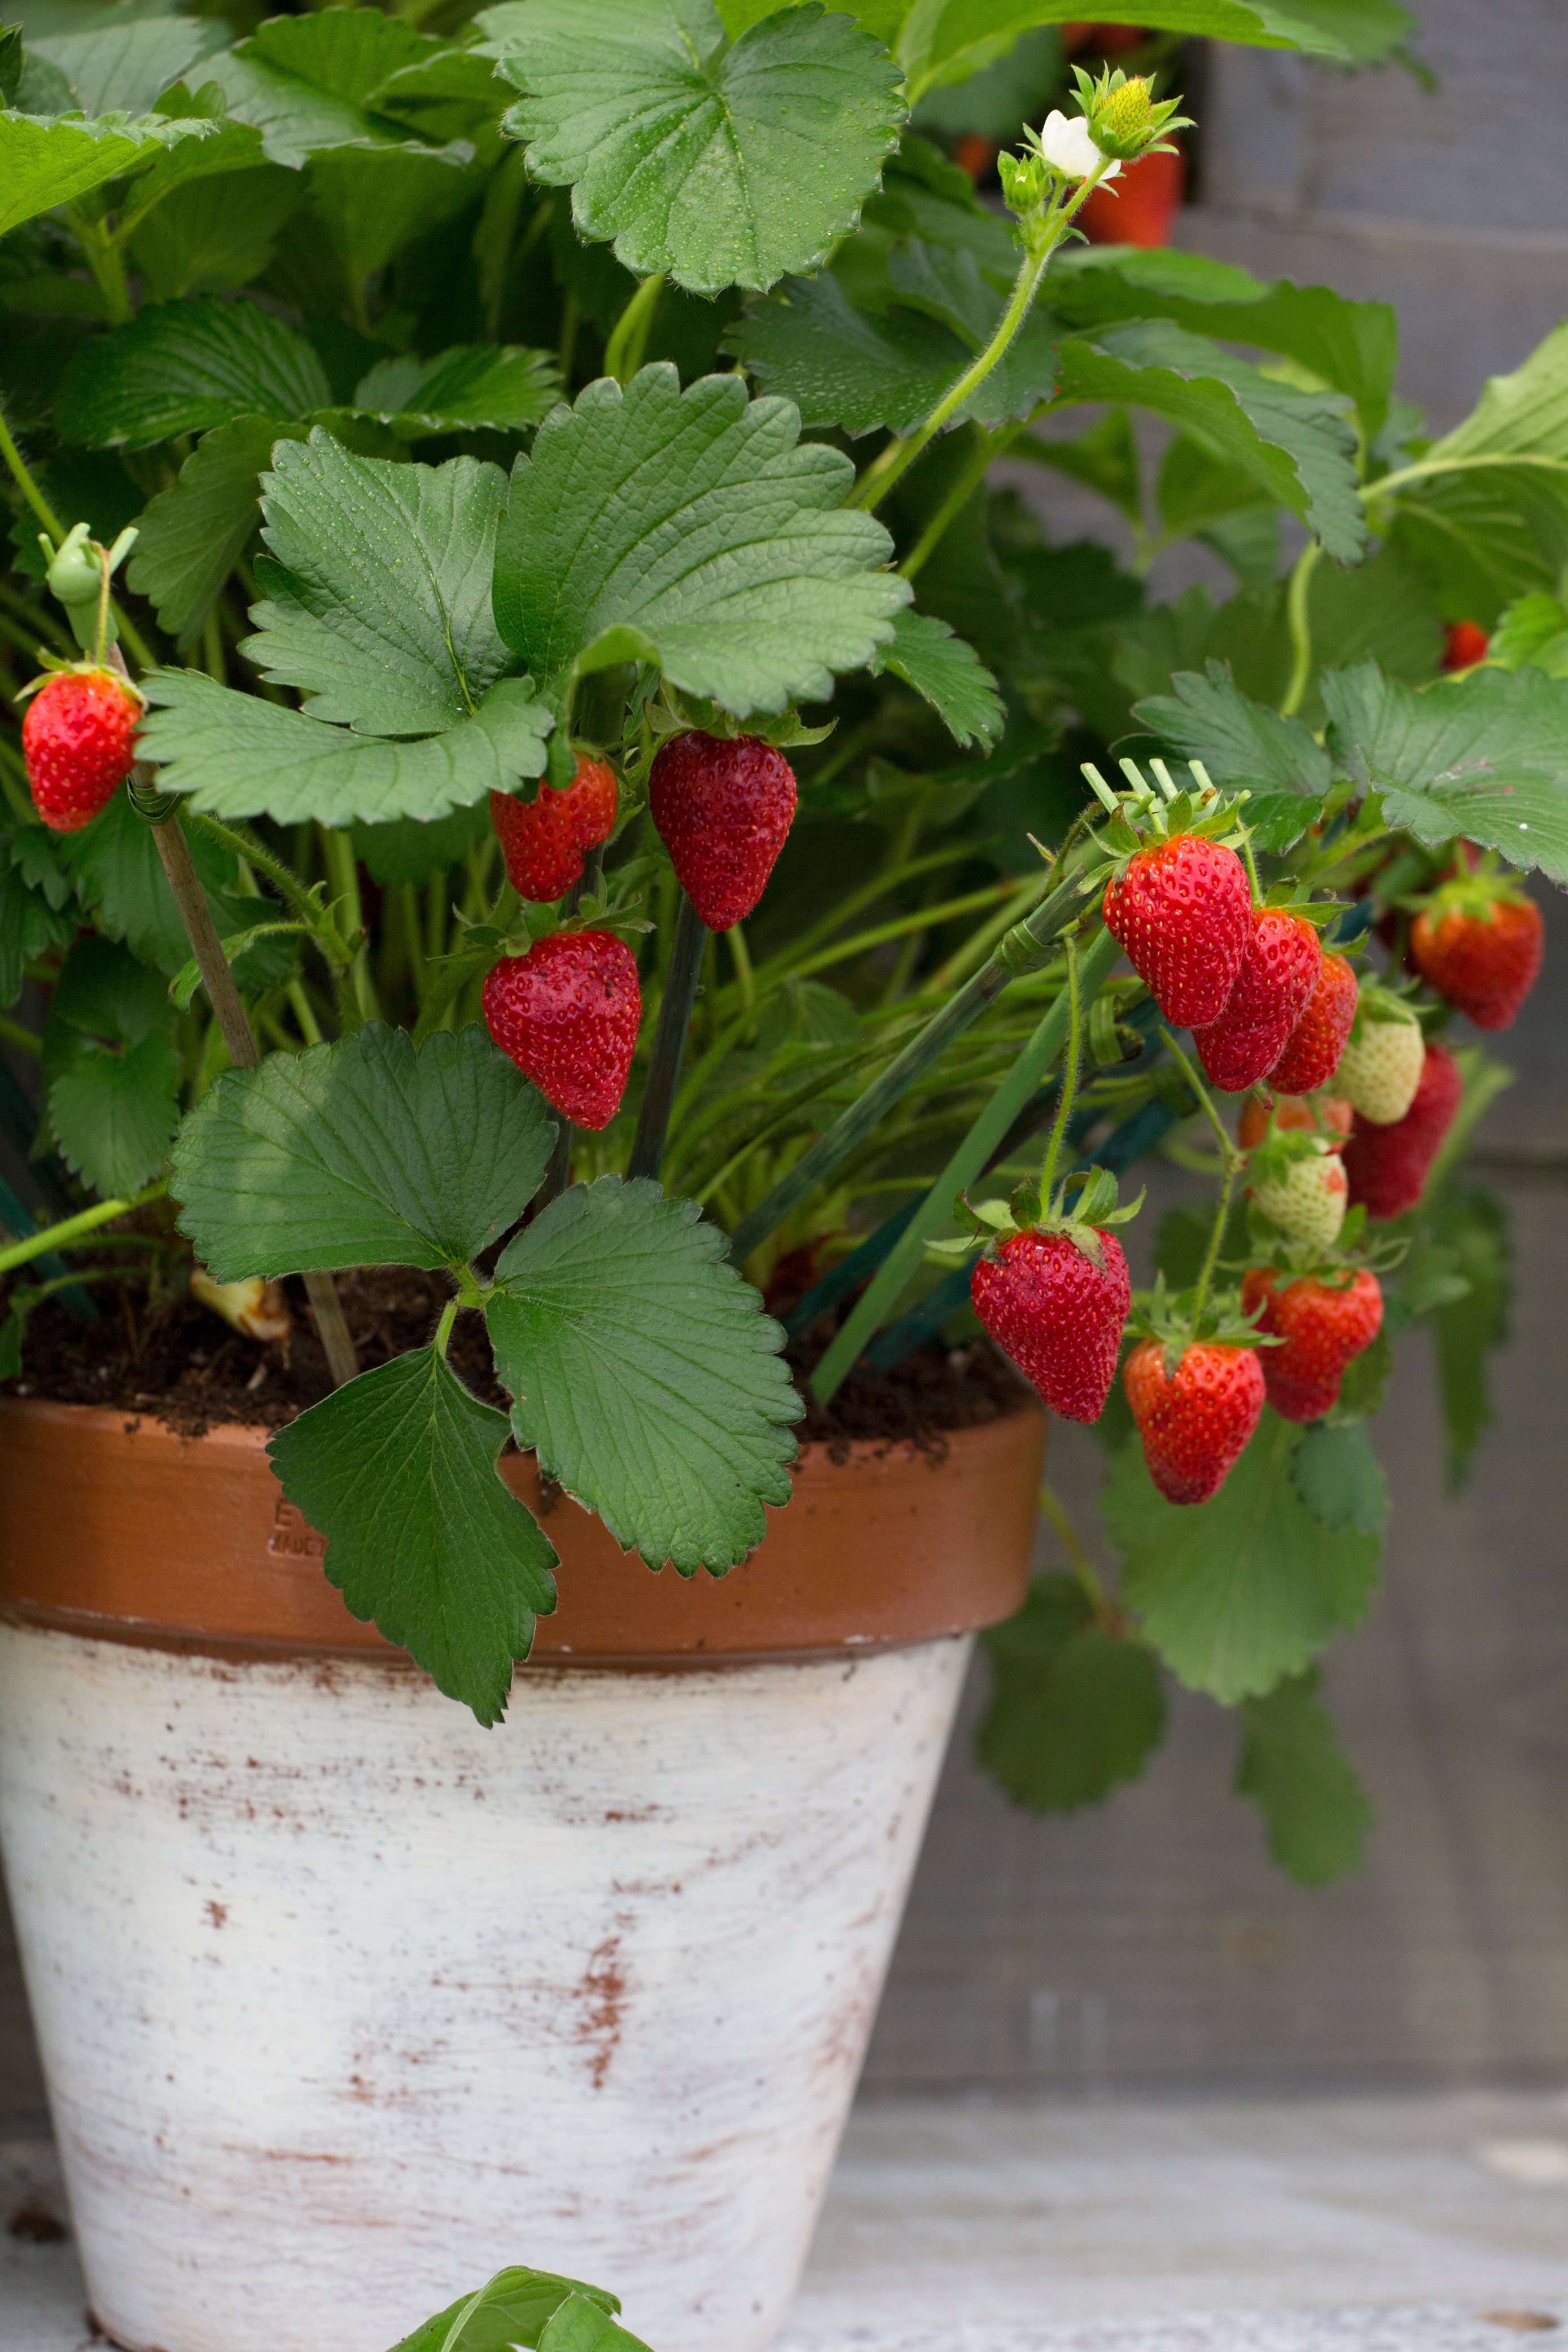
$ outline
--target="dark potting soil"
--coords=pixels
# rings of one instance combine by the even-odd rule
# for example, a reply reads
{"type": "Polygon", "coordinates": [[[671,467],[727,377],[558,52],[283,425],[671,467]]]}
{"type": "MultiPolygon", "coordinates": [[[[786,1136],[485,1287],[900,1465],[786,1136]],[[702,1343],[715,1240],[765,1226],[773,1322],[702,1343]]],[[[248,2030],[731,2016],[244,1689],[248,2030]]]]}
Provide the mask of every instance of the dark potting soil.
{"type": "MultiPolygon", "coordinates": [[[[21,1376],[0,1385],[0,1392],[153,1414],[184,1435],[196,1437],[216,1424],[279,1427],[331,1392],[326,1362],[300,1281],[285,1283],[295,1327],[287,1342],[260,1344],[237,1333],[187,1294],[153,1310],[142,1287],[102,1285],[94,1291],[100,1319],[83,1324],[51,1297],[29,1318],[21,1376]]],[[[919,1349],[889,1374],[860,1369],[847,1380],[826,1410],[810,1399],[805,1385],[837,1328],[836,1314],[821,1318],[785,1350],[803,1402],[798,1437],[841,1447],[852,1442],[912,1442],[940,1453],[946,1433],[988,1423],[1016,1410],[1031,1393],[988,1340],[919,1349]]],[[[429,1341],[450,1291],[441,1277],[414,1269],[389,1267],[353,1271],[338,1277],[345,1313],[364,1370],[429,1341]]],[[[475,1393],[504,1410],[482,1318],[464,1312],[452,1329],[448,1360],[475,1393]]]]}

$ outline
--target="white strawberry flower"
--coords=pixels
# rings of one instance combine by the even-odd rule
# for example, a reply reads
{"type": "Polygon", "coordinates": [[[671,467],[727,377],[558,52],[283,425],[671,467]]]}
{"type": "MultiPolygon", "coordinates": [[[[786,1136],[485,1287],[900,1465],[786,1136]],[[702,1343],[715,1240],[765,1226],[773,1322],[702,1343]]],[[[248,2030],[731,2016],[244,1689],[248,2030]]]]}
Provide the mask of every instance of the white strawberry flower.
{"type": "MultiPolygon", "coordinates": [[[[1092,139],[1087,121],[1081,116],[1069,119],[1058,110],[1050,111],[1039,135],[1040,149],[1047,162],[1065,179],[1084,180],[1102,165],[1105,160],[1092,139]]],[[[1116,178],[1122,167],[1115,161],[1104,166],[1101,185],[1116,178]]]]}

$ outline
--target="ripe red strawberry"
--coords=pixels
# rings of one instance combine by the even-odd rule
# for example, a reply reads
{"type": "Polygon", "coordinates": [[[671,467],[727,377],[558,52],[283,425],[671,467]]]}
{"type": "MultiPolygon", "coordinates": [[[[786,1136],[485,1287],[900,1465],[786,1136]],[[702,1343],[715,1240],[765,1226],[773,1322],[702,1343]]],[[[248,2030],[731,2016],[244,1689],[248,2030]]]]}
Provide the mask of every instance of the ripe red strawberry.
{"type": "Polygon", "coordinates": [[[103,667],[59,671],[49,676],[30,701],[21,729],[27,779],[36,807],[47,824],[63,833],[80,829],[100,813],[129,773],[135,758],[133,738],[144,704],[130,683],[103,667]]]}
{"type": "Polygon", "coordinates": [[[603,1129],[619,1108],[633,1056],[642,1013],[636,961],[623,941],[605,930],[560,931],[537,941],[521,956],[504,957],[490,970],[481,995],[485,1020],[492,1037],[563,1118],[592,1130],[603,1129]]]}
{"type": "Polygon", "coordinates": [[[699,731],[670,739],[654,758],[648,796],[653,821],[670,855],[675,871],[701,921],[711,930],[724,930],[745,919],[757,905],[790,828],[796,804],[795,778],[781,752],[752,737],[721,740],[699,731]]]}
{"type": "Polygon", "coordinates": [[[584,853],[607,840],[616,814],[616,786],[614,772],[607,763],[578,754],[573,784],[559,792],[542,781],[535,801],[529,804],[511,794],[492,790],[489,800],[492,820],[502,846],[509,878],[523,898],[535,903],[555,902],[583,876],[584,853]]]}
{"type": "Polygon", "coordinates": [[[1089,1423],[1099,1419],[1114,1377],[1120,1341],[1131,1304],[1130,1277],[1122,1248],[1114,1234],[1097,1228],[1103,1255],[1102,1268],[1064,1234],[1025,1230],[1009,1235],[974,1266],[971,1285],[973,1305],[985,1328],[1038,1391],[1050,1410],[1062,1418],[1089,1423]]]}
{"type": "Polygon", "coordinates": [[[1486,658],[1489,642],[1488,633],[1473,621],[1461,620],[1450,625],[1447,631],[1446,649],[1441,665],[1443,670],[1451,672],[1468,669],[1486,658]]]}
{"type": "Polygon", "coordinates": [[[1282,1340],[1284,1345],[1259,1349],[1268,1402],[1282,1417],[1302,1424],[1321,1418],[1337,1402],[1343,1372],[1378,1334],[1383,1320],[1383,1297],[1377,1278],[1363,1268],[1342,1286],[1303,1276],[1281,1284],[1274,1269],[1256,1268],[1246,1273],[1242,1293],[1243,1310],[1249,1314],[1262,1304],[1258,1329],[1282,1340]]]}
{"type": "Polygon", "coordinates": [[[1478,1027],[1499,1032],[1510,1025],[1538,977],[1543,952],[1543,919],[1536,902],[1510,890],[1488,898],[1468,880],[1441,892],[1415,918],[1410,933],[1410,953],[1422,976],[1478,1027]]]}
{"type": "Polygon", "coordinates": [[[1385,1220],[1398,1217],[1419,1202],[1430,1165],[1457,1111],[1463,1094],[1463,1080],[1451,1055],[1440,1043],[1426,1045],[1422,1070],[1411,1105],[1403,1118],[1392,1124],[1373,1124],[1357,1113],[1353,1131],[1343,1153],[1351,1202],[1363,1204],[1370,1219],[1385,1220]]]}
{"type": "Polygon", "coordinates": [[[1305,918],[1279,908],[1258,910],[1232,993],[1218,1019],[1194,1029],[1194,1042],[1205,1073],[1225,1091],[1242,1091],[1260,1081],[1279,1062],[1316,984],[1323,960],[1318,933],[1305,918]]]}
{"type": "Polygon", "coordinates": [[[1184,195],[1184,163],[1179,152],[1152,151],[1123,164],[1116,179],[1090,190],[1075,219],[1091,243],[1121,244],[1142,247],[1161,247],[1170,243],[1170,231],[1184,195]]]}
{"type": "Polygon", "coordinates": [[[1255,1431],[1265,1398],[1264,1376],[1256,1349],[1216,1341],[1194,1341],[1184,1347],[1173,1377],[1166,1378],[1163,1344],[1159,1339],[1145,1339],[1131,1350],[1123,1372],[1124,1388],[1142,1439],[1146,1465],[1159,1491],[1173,1504],[1199,1504],[1215,1494],[1255,1431]]]}
{"type": "Polygon", "coordinates": [[[1296,1097],[1309,1094],[1330,1080],[1337,1067],[1358,1006],[1358,987],[1355,973],[1345,957],[1332,953],[1323,955],[1317,982],[1279,1060],[1268,1075],[1270,1087],[1296,1097]]]}
{"type": "Polygon", "coordinates": [[[1181,1027],[1214,1022],[1225,1008],[1237,980],[1253,926],[1251,894],[1246,869],[1233,851],[1200,836],[1180,834],[1131,856],[1122,875],[1108,883],[1103,900],[1103,918],[1168,1020],[1181,1027]]]}
{"type": "MultiPolygon", "coordinates": [[[[1296,1096],[1278,1093],[1272,1099],[1273,1122],[1279,1130],[1320,1131],[1338,1150],[1352,1129],[1353,1108],[1348,1100],[1335,1094],[1320,1094],[1314,1103],[1296,1096]]],[[[1238,1141],[1243,1150],[1250,1150],[1262,1141],[1268,1128],[1270,1112],[1268,1099],[1254,1093],[1243,1106],[1238,1125],[1238,1141]]]]}

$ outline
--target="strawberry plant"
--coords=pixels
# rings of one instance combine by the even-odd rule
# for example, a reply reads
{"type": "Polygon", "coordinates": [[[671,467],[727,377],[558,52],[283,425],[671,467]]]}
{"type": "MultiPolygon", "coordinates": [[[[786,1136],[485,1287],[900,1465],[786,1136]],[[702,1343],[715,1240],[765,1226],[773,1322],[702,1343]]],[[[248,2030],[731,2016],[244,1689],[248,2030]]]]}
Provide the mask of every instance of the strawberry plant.
{"type": "Polygon", "coordinates": [[[26,1393],[40,1334],[152,1328],[194,1297],[268,1366],[318,1334],[331,1389],[275,1423],[271,1460],[348,1602],[489,1723],[555,1594],[550,1535],[496,1475],[509,1439],[605,1522],[637,1574],[724,1575],[788,1502],[795,1424],[854,1378],[990,1333],[1055,1410],[1107,1435],[1114,1593],[1065,1527],[1069,1562],[996,1638],[997,1696],[981,1750],[1025,1802],[1081,1804],[1137,1770],[1160,1735],[1163,1673],[1245,1712],[1239,1782],[1264,1804],[1279,1859],[1310,1878],[1354,1858],[1365,1808],[1315,1695],[1316,1659],[1367,1607],[1384,1509],[1369,1431],[1395,1333],[1434,1320],[1456,1468],[1485,1426],[1484,1357],[1505,1317],[1507,1241],[1496,1207],[1453,1171],[1504,1071],[1442,1034],[1455,1013],[1506,1026],[1539,964],[1539,918],[1516,875],[1568,883],[1568,329],[1436,441],[1398,394],[1392,312],[1138,240],[1085,243],[1180,137],[1181,41],[1205,35],[1371,63],[1410,31],[1394,0],[1153,0],[1145,47],[1066,70],[1054,5],[996,11],[662,0],[196,16],[151,4],[113,31],[41,5],[0,41],[0,444],[11,525],[0,646],[12,721],[0,737],[0,1036],[7,1049],[0,1372],[26,1393]],[[338,1277],[398,1266],[438,1282],[426,1339],[359,1365],[338,1277]],[[992,469],[1002,457],[1091,488],[1133,533],[1135,562],[1051,539],[992,469]],[[1153,1153],[1218,1179],[1218,1207],[1168,1216],[1148,1257],[1115,1181],[1153,1153]],[[1202,545],[1235,587],[1155,601],[1149,566],[1177,544],[1202,545]],[[993,193],[951,158],[975,139],[997,159],[993,193]],[[461,1370],[481,1351],[505,1411],[461,1370]]]}

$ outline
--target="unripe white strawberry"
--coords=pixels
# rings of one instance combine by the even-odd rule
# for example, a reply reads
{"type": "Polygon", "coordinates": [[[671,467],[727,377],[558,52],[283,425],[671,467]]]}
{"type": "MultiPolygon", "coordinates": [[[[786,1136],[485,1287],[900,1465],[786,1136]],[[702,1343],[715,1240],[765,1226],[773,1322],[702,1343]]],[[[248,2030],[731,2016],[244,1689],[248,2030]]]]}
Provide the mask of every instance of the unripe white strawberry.
{"type": "Polygon", "coordinates": [[[1403,1118],[1411,1107],[1422,1073],[1426,1047],[1419,1022],[1402,1012],[1390,1018],[1373,1018],[1363,1010],[1344,1048],[1335,1074],[1335,1085],[1362,1117],[1376,1125],[1393,1125],[1403,1118]]]}
{"type": "Polygon", "coordinates": [[[1316,1253],[1327,1252],[1337,1240],[1347,1209],[1347,1178],[1338,1153],[1316,1152],[1295,1160],[1280,1173],[1252,1185],[1252,1196],[1258,1208],[1290,1239],[1309,1244],[1316,1253]]]}

